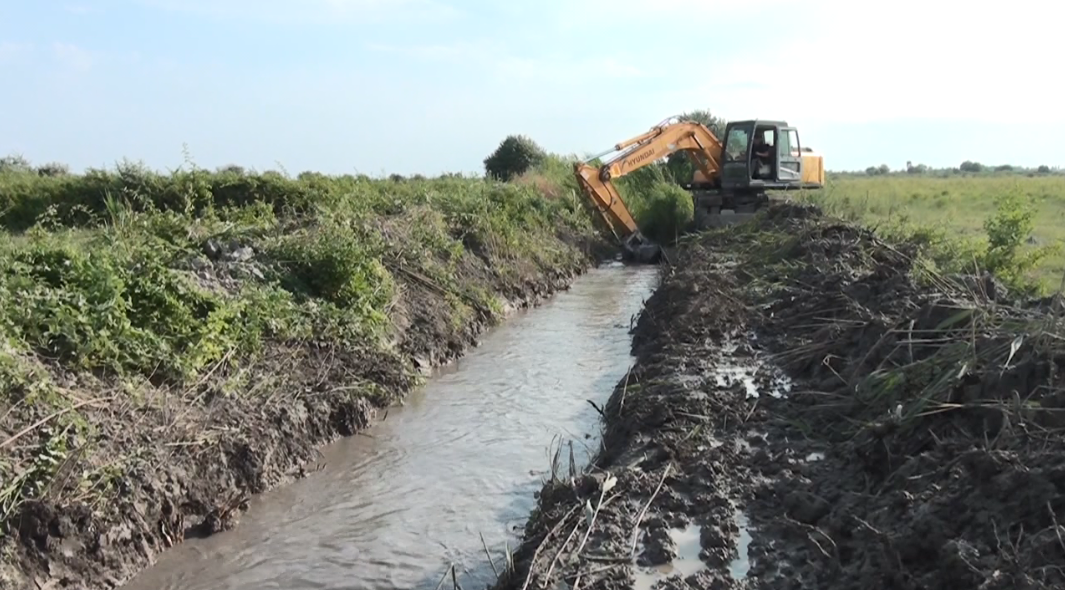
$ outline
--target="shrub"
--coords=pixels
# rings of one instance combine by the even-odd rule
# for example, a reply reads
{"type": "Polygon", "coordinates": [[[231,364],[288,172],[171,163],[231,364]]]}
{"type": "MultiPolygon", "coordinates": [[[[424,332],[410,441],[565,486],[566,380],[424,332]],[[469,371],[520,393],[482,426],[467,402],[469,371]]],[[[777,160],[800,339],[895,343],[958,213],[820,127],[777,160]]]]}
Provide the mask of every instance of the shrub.
{"type": "Polygon", "coordinates": [[[302,230],[283,236],[268,249],[283,270],[280,276],[285,287],[295,294],[320,299],[352,312],[353,328],[374,328],[386,321],[382,311],[393,296],[394,289],[391,275],[380,263],[377,242],[368,230],[329,222],[321,226],[302,230]]]}
{"type": "Polygon", "coordinates": [[[69,166],[63,163],[53,162],[37,167],[37,172],[39,176],[55,177],[60,176],[65,176],[70,174],[69,166]]]}
{"type": "Polygon", "coordinates": [[[688,228],[693,221],[694,207],[691,194],[682,188],[670,182],[661,181],[653,185],[634,213],[643,234],[648,238],[659,243],[670,243],[688,228]]]}
{"type": "Polygon", "coordinates": [[[122,373],[128,370],[180,378],[193,375],[236,345],[236,309],[223,299],[199,289],[168,266],[158,244],[147,243],[129,248],[107,248],[114,240],[103,235],[89,243],[78,244],[46,234],[34,236],[31,244],[4,257],[0,278],[5,288],[22,302],[19,308],[4,309],[6,323],[18,337],[45,355],[82,369],[107,369],[122,373]]]}
{"type": "Polygon", "coordinates": [[[495,151],[484,160],[486,175],[490,178],[506,182],[518,177],[543,163],[547,156],[546,152],[532,140],[522,135],[511,135],[504,139],[495,151]]]}
{"type": "Polygon", "coordinates": [[[996,213],[985,221],[984,226],[987,238],[986,248],[981,255],[979,261],[982,267],[994,274],[1014,289],[1029,290],[1035,287],[1027,282],[1027,275],[1045,258],[1056,250],[1056,245],[1046,246],[1038,248],[1025,248],[1034,228],[1034,209],[1030,203],[1026,203],[1016,195],[1011,193],[996,198],[996,213]]]}

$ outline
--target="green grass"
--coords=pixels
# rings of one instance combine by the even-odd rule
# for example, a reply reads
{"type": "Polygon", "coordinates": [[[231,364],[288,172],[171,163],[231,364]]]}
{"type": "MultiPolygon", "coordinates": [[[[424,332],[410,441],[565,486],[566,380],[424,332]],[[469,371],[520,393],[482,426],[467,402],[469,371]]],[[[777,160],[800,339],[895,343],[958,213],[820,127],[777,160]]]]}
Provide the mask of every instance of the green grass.
{"type": "Polygon", "coordinates": [[[866,177],[830,175],[828,185],[820,194],[810,193],[802,197],[823,206],[829,213],[894,232],[936,232],[955,241],[954,247],[960,253],[987,247],[988,233],[985,223],[997,215],[999,198],[1009,197],[1016,205],[1031,211],[1030,234],[1021,237],[1026,254],[1043,250],[1045,255],[1024,273],[1027,279],[1041,283],[1043,290],[1058,286],[1065,271],[1065,251],[1059,247],[1065,240],[1065,176],[985,175],[943,177],[895,175],[866,177]]]}

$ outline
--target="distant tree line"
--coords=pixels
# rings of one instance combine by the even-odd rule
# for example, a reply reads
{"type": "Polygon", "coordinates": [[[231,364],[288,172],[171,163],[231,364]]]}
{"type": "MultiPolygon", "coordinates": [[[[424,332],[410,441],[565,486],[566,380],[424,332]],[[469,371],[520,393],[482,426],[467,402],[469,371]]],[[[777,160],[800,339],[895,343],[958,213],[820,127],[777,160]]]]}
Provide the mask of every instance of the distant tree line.
{"type": "Polygon", "coordinates": [[[922,175],[943,177],[958,175],[1020,175],[1035,176],[1058,175],[1065,174],[1065,169],[1043,165],[1035,167],[1026,167],[1007,164],[993,165],[988,165],[973,161],[967,160],[955,167],[934,168],[924,164],[915,164],[908,160],[904,169],[893,170],[886,164],[871,166],[860,172],[854,171],[841,171],[832,173],[842,175],[858,175],[873,176],[896,175],[922,175]]]}

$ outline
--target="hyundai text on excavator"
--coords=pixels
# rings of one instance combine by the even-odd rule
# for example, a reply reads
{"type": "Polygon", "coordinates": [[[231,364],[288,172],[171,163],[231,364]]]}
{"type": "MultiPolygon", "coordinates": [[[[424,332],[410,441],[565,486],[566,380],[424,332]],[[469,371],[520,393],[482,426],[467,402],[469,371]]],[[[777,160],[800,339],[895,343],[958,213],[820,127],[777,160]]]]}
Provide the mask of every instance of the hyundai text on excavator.
{"type": "Polygon", "coordinates": [[[691,180],[681,185],[692,194],[697,230],[746,220],[769,203],[769,191],[781,191],[823,188],[825,179],[823,157],[800,144],[798,130],[783,121],[749,120],[727,123],[724,144],[704,125],[697,122],[683,122],[673,118],[663,121],[646,132],[576,164],[575,173],[579,185],[623,244],[629,257],[650,261],[657,258],[661,248],[645,239],[612,181],[678,152],[684,152],[694,164],[695,171],[691,180]],[[588,163],[614,152],[620,152],[597,168],[588,163]],[[733,211],[731,216],[722,215],[723,211],[733,211]]]}

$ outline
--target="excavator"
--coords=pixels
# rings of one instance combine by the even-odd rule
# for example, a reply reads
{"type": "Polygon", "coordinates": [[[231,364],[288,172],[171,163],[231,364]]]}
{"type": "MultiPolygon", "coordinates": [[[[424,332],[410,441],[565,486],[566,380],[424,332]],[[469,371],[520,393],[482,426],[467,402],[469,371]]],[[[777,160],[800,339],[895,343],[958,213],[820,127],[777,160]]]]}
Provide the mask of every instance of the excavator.
{"type": "Polygon", "coordinates": [[[645,239],[612,181],[678,152],[684,152],[694,165],[695,171],[691,180],[681,185],[693,195],[696,228],[716,227],[748,219],[769,203],[769,191],[782,191],[823,188],[825,180],[824,157],[801,145],[797,128],[789,126],[786,121],[748,120],[728,122],[723,144],[706,125],[673,117],[659,123],[646,132],[616,145],[611,149],[576,163],[574,169],[578,184],[622,243],[627,257],[649,262],[656,260],[661,253],[661,248],[645,239]],[[612,153],[618,153],[597,168],[592,162],[612,153]],[[733,215],[723,215],[722,211],[731,211],[733,215]]]}

